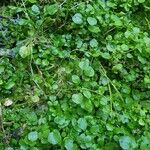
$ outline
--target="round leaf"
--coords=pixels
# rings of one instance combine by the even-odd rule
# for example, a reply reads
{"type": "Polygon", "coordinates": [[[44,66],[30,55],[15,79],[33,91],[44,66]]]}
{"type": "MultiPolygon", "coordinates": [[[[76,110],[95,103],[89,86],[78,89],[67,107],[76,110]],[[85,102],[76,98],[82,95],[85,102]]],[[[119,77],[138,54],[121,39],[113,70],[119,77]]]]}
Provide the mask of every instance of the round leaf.
{"type": "Polygon", "coordinates": [[[39,7],[37,5],[33,5],[32,7],[32,11],[36,13],[40,13],[39,7]]]}
{"type": "Polygon", "coordinates": [[[80,83],[80,78],[76,75],[72,75],[72,81],[77,84],[80,83]]]}
{"type": "Polygon", "coordinates": [[[46,5],[44,8],[44,14],[47,15],[53,15],[57,12],[59,8],[58,4],[54,4],[52,5],[46,5]]]}
{"type": "Polygon", "coordinates": [[[90,42],[90,46],[93,48],[98,46],[98,43],[96,39],[92,39],[90,42]]]}
{"type": "Polygon", "coordinates": [[[93,106],[92,102],[88,99],[83,103],[84,104],[80,106],[87,111],[92,112],[93,108],[93,106]]]}
{"type": "Polygon", "coordinates": [[[72,101],[77,104],[81,104],[83,100],[83,95],[80,93],[76,94],[73,94],[72,97],[72,101]]]}
{"type": "Polygon", "coordinates": [[[92,26],[96,25],[97,24],[97,20],[96,19],[92,17],[88,17],[87,20],[88,23],[92,26]]]}
{"type": "Polygon", "coordinates": [[[91,97],[91,92],[89,91],[83,91],[83,95],[87,98],[90,99],[91,97]]]}
{"type": "Polygon", "coordinates": [[[34,132],[30,132],[28,135],[28,139],[33,142],[37,140],[38,138],[38,134],[35,130],[34,132]]]}
{"type": "Polygon", "coordinates": [[[85,69],[87,70],[84,70],[84,74],[89,77],[93,77],[95,73],[94,74],[94,69],[90,66],[85,69]]]}
{"type": "Polygon", "coordinates": [[[87,69],[89,66],[89,60],[87,59],[82,59],[80,63],[79,62],[79,67],[83,70],[87,69]]]}
{"type": "Polygon", "coordinates": [[[22,46],[19,51],[20,56],[23,58],[24,58],[30,55],[32,51],[32,47],[30,46],[22,46]]]}
{"type": "Polygon", "coordinates": [[[80,13],[76,13],[72,18],[72,19],[75,24],[82,24],[83,23],[82,16],[80,13]]]}
{"type": "Polygon", "coordinates": [[[54,145],[62,143],[61,142],[61,136],[59,131],[55,129],[55,130],[52,131],[54,132],[49,133],[48,138],[48,142],[54,145]]]}
{"type": "Polygon", "coordinates": [[[73,140],[69,138],[65,138],[65,148],[68,150],[72,150],[73,148],[73,140]]]}
{"type": "Polygon", "coordinates": [[[79,129],[86,130],[87,126],[87,122],[85,118],[80,118],[78,121],[78,126],[81,128],[79,129]]]}
{"type": "Polygon", "coordinates": [[[128,136],[122,136],[119,140],[120,145],[122,149],[126,150],[129,149],[135,149],[137,146],[136,142],[134,141],[136,140],[134,140],[128,136]]]}
{"type": "Polygon", "coordinates": [[[99,27],[95,26],[89,26],[88,28],[90,32],[96,33],[100,32],[100,31],[99,27]]]}

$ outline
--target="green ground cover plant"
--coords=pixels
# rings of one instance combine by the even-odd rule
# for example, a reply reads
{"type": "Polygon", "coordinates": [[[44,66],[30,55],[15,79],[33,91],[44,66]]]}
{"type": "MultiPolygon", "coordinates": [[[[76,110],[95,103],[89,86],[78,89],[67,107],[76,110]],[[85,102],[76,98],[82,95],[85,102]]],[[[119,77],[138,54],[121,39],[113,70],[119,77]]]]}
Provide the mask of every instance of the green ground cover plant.
{"type": "Polygon", "coordinates": [[[150,0],[144,0],[59,0],[39,1],[37,0],[14,0],[1,3],[0,10],[0,83],[0,150],[11,150],[78,150],[82,149],[97,150],[150,150],[150,0]]]}

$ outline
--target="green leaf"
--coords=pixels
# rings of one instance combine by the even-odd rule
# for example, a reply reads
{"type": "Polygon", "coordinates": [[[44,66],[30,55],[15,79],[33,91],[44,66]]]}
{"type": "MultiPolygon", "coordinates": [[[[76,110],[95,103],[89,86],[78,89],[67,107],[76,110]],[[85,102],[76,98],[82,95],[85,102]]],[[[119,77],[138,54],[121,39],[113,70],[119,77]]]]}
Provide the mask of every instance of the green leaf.
{"type": "Polygon", "coordinates": [[[137,144],[136,144],[135,140],[134,140],[128,136],[122,136],[119,140],[120,145],[122,149],[126,150],[130,149],[134,149],[137,148],[137,144]]]}
{"type": "Polygon", "coordinates": [[[35,112],[29,112],[29,114],[28,112],[26,116],[27,118],[29,123],[32,124],[36,124],[37,120],[38,120],[37,116],[35,112]]]}
{"type": "Polygon", "coordinates": [[[7,147],[7,149],[5,150],[13,150],[15,149],[11,147],[7,147]]]}
{"type": "Polygon", "coordinates": [[[90,26],[89,25],[88,30],[93,33],[97,33],[101,31],[100,30],[99,27],[95,26],[90,26]]]}
{"type": "Polygon", "coordinates": [[[4,66],[0,66],[0,74],[2,74],[3,73],[5,69],[4,66]]]}
{"type": "Polygon", "coordinates": [[[72,81],[77,84],[80,83],[80,79],[79,76],[75,75],[72,75],[72,81]]]}
{"type": "Polygon", "coordinates": [[[80,13],[76,13],[72,18],[73,22],[76,24],[82,24],[83,22],[82,15],[80,13]]]}
{"type": "Polygon", "coordinates": [[[113,14],[112,13],[111,18],[113,21],[115,26],[119,27],[122,26],[122,22],[120,18],[121,17],[116,16],[118,15],[113,14]]]}
{"type": "Polygon", "coordinates": [[[124,44],[122,44],[121,47],[122,50],[127,51],[129,50],[128,45],[124,44]]]}
{"type": "Polygon", "coordinates": [[[140,34],[140,28],[136,27],[133,28],[133,32],[136,36],[139,32],[140,34]]]}
{"type": "Polygon", "coordinates": [[[9,90],[14,87],[15,84],[16,83],[12,81],[8,81],[5,86],[5,89],[9,90]]]}
{"type": "Polygon", "coordinates": [[[46,5],[44,8],[44,14],[47,15],[53,15],[57,12],[59,8],[58,4],[54,4],[52,5],[46,5]]]}
{"type": "Polygon", "coordinates": [[[91,97],[91,92],[89,91],[83,91],[83,95],[87,98],[90,99],[91,97]]]}
{"type": "Polygon", "coordinates": [[[133,55],[129,53],[127,55],[128,58],[133,58],[133,55]]]}
{"type": "Polygon", "coordinates": [[[60,125],[61,125],[65,124],[66,121],[64,117],[62,116],[57,116],[54,120],[54,122],[60,125]]]}
{"type": "Polygon", "coordinates": [[[90,46],[93,48],[98,46],[98,43],[96,39],[92,39],[90,42],[90,46]]]}
{"type": "Polygon", "coordinates": [[[87,59],[82,59],[80,63],[79,62],[79,66],[82,70],[86,70],[89,66],[89,60],[87,59]]]}
{"type": "Polygon", "coordinates": [[[26,0],[31,3],[36,3],[38,1],[36,0],[26,0]]]}
{"type": "Polygon", "coordinates": [[[144,81],[145,84],[150,84],[150,76],[146,75],[145,74],[144,81]]]}
{"type": "Polygon", "coordinates": [[[38,138],[38,133],[35,131],[31,132],[28,134],[28,140],[32,141],[33,142],[37,140],[38,138]]]}
{"type": "Polygon", "coordinates": [[[142,126],[145,126],[145,124],[144,120],[140,119],[139,119],[138,123],[142,126]]]}
{"type": "Polygon", "coordinates": [[[40,101],[39,97],[36,95],[35,95],[31,97],[32,102],[36,103],[40,101]]]}
{"type": "Polygon", "coordinates": [[[106,59],[110,59],[111,58],[109,53],[105,52],[100,54],[102,55],[101,56],[106,59]]]}
{"type": "Polygon", "coordinates": [[[122,70],[123,66],[122,64],[115,64],[117,65],[113,66],[112,70],[117,71],[117,70],[120,71],[122,70]]]}
{"type": "Polygon", "coordinates": [[[80,93],[76,94],[73,94],[72,97],[72,101],[77,104],[81,104],[83,100],[83,95],[80,93]]]}
{"type": "Polygon", "coordinates": [[[97,20],[96,19],[92,17],[88,17],[87,20],[87,21],[89,24],[89,25],[93,26],[97,24],[97,20]]]}
{"type": "Polygon", "coordinates": [[[95,73],[93,68],[90,66],[89,66],[84,70],[84,74],[89,77],[93,77],[95,73]]]}
{"type": "Polygon", "coordinates": [[[102,97],[100,101],[100,105],[101,104],[105,106],[108,104],[108,100],[110,100],[106,97],[102,97]]]}
{"type": "Polygon", "coordinates": [[[148,37],[144,37],[144,42],[147,46],[148,45],[150,44],[150,38],[148,37]]]}
{"type": "Polygon", "coordinates": [[[37,5],[33,5],[32,7],[32,11],[36,13],[40,13],[40,10],[38,6],[37,5]]]}
{"type": "Polygon", "coordinates": [[[106,129],[109,131],[113,131],[113,126],[110,124],[106,124],[106,129]]]}
{"type": "Polygon", "coordinates": [[[73,140],[67,137],[66,139],[65,137],[65,148],[68,150],[73,150],[73,140]]]}
{"type": "Polygon", "coordinates": [[[92,112],[93,108],[93,104],[92,104],[91,100],[87,99],[88,100],[84,101],[83,105],[82,103],[81,106],[82,108],[89,112],[92,112]]]}
{"type": "Polygon", "coordinates": [[[32,46],[28,45],[29,46],[22,46],[19,51],[20,56],[23,58],[27,57],[28,56],[32,53],[32,46]]]}
{"type": "Polygon", "coordinates": [[[81,48],[83,44],[84,43],[80,40],[77,40],[76,42],[77,48],[81,48]]]}
{"type": "Polygon", "coordinates": [[[61,142],[61,137],[60,132],[56,129],[54,130],[52,131],[54,132],[50,132],[48,136],[48,142],[54,145],[62,143],[61,142]]]}
{"type": "Polygon", "coordinates": [[[78,121],[78,126],[81,128],[79,129],[86,130],[87,126],[87,122],[85,118],[80,118],[78,121]]]}
{"type": "Polygon", "coordinates": [[[105,86],[106,85],[109,83],[109,79],[105,76],[101,76],[100,79],[99,83],[105,86]]]}
{"type": "Polygon", "coordinates": [[[139,3],[144,3],[146,1],[144,0],[138,0],[139,3]]]}

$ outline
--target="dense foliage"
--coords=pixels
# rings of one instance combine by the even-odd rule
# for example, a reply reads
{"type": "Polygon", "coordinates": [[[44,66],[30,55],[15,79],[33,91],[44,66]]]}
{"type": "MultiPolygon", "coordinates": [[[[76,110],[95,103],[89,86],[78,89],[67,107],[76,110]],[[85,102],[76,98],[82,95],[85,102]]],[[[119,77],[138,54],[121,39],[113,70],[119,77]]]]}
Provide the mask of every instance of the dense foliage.
{"type": "Polygon", "coordinates": [[[3,4],[0,10],[1,17],[0,18],[0,129],[0,149],[15,150],[19,149],[24,150],[38,150],[59,149],[76,150],[80,149],[101,150],[150,150],[150,47],[150,0],[89,0],[85,1],[81,0],[53,0],[49,1],[27,0],[22,0],[3,4]],[[9,53],[5,52],[9,49],[9,53]]]}

